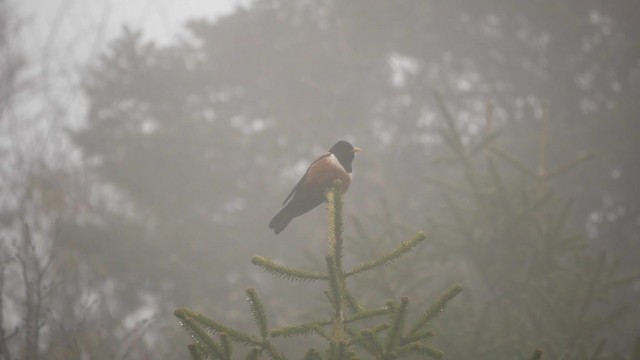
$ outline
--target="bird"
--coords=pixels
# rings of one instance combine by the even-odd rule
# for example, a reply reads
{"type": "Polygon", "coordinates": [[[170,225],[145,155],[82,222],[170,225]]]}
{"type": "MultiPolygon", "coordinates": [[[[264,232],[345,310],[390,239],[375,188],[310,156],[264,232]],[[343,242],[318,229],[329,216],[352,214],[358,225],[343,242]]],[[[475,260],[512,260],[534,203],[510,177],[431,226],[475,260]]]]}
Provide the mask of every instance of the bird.
{"type": "Polygon", "coordinates": [[[354,146],[347,141],[341,140],[331,147],[328,152],[324,153],[314,160],[286,198],[282,204],[283,208],[273,217],[269,224],[269,228],[273,230],[276,235],[283,231],[286,227],[294,218],[304,214],[315,208],[326,200],[325,195],[326,190],[332,186],[335,180],[340,180],[342,185],[342,193],[346,192],[351,182],[352,172],[352,163],[357,152],[362,150],[354,146]]]}

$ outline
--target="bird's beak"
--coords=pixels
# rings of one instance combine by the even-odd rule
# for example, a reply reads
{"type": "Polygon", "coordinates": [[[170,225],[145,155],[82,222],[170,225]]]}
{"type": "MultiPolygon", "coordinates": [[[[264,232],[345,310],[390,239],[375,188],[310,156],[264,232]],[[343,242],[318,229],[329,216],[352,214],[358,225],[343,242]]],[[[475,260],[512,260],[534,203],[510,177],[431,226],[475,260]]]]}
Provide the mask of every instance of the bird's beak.
{"type": "Polygon", "coordinates": [[[354,147],[352,151],[354,153],[361,151],[361,149],[357,147],[354,147]]]}

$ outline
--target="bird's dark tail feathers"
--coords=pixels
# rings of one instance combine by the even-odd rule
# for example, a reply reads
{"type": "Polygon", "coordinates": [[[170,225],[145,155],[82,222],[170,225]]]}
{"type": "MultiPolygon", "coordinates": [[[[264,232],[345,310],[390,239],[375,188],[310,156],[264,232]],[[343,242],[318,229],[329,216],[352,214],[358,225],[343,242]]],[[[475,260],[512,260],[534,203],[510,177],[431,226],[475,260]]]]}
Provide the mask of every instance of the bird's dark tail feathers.
{"type": "Polygon", "coordinates": [[[269,228],[273,229],[276,235],[283,231],[290,222],[294,217],[290,213],[287,207],[285,207],[273,217],[269,224],[269,228]]]}

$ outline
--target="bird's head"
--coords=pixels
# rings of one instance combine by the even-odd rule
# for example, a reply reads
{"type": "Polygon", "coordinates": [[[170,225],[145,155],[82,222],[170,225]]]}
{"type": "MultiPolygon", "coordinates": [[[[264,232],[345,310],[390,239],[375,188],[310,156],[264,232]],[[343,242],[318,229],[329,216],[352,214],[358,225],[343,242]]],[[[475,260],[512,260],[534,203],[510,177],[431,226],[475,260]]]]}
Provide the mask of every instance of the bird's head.
{"type": "Polygon", "coordinates": [[[328,153],[332,153],[338,160],[347,172],[352,173],[352,162],[354,158],[356,152],[360,151],[361,149],[354,146],[347,141],[341,140],[331,147],[328,153]]]}

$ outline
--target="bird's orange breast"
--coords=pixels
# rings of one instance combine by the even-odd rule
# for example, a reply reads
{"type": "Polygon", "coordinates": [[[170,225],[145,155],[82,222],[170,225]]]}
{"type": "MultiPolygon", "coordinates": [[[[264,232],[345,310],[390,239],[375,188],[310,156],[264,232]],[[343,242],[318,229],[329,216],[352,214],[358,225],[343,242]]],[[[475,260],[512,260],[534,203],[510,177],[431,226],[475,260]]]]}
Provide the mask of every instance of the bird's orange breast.
{"type": "Polygon", "coordinates": [[[348,188],[351,181],[351,174],[347,172],[333,155],[329,155],[318,160],[308,169],[307,177],[305,183],[305,188],[316,189],[323,191],[332,186],[334,181],[339,179],[342,183],[342,188],[343,194],[348,188]]]}

